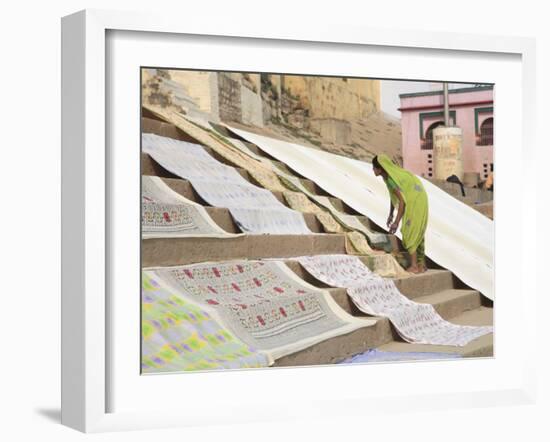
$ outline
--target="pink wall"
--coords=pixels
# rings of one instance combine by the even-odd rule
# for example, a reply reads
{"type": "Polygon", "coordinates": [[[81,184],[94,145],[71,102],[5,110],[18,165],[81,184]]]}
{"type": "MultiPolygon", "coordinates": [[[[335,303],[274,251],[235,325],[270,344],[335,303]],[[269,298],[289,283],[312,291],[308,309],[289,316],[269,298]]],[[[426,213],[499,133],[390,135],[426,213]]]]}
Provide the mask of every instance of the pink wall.
{"type": "MultiPolygon", "coordinates": [[[[463,130],[463,156],[465,172],[478,172],[482,181],[490,171],[490,166],[493,162],[493,146],[476,146],[476,108],[478,117],[477,130],[485,120],[493,117],[493,87],[480,87],[449,90],[449,100],[451,120],[451,125],[455,125],[463,130]]],[[[433,168],[433,150],[425,150],[421,149],[422,140],[431,124],[443,120],[443,96],[442,91],[413,94],[404,94],[400,96],[401,100],[402,147],[403,151],[404,167],[419,175],[429,178],[433,168]],[[435,113],[441,113],[441,115],[431,115],[435,113]],[[420,126],[422,120],[422,136],[420,126]]]]}

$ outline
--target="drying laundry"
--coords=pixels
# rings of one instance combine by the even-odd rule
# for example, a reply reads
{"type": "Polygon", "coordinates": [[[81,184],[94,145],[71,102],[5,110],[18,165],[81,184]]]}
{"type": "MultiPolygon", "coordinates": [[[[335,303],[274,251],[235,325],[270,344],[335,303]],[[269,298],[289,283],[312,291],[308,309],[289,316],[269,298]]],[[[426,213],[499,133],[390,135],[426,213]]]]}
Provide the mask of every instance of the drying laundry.
{"type": "Polygon", "coordinates": [[[210,217],[202,206],[191,201],[174,191],[158,177],[148,176],[142,176],[142,238],[185,237],[234,237],[239,235],[229,233],[220,228],[210,217]]]}
{"type": "Polygon", "coordinates": [[[196,265],[146,269],[147,274],[159,279],[181,297],[199,305],[204,309],[211,309],[221,318],[222,324],[241,340],[259,351],[266,352],[274,359],[293,353],[327,339],[354,331],[359,328],[374,324],[374,320],[353,318],[337,305],[328,292],[312,286],[297,277],[282,261],[233,261],[217,263],[202,263],[196,265]]]}
{"type": "Polygon", "coordinates": [[[330,213],[322,209],[311,201],[306,195],[300,192],[295,192],[287,190],[288,191],[283,192],[283,196],[291,208],[303,213],[313,213],[322,225],[325,231],[332,233],[342,233],[345,231],[340,224],[334,219],[330,213]]]}
{"type": "MultiPolygon", "coordinates": [[[[494,269],[493,265],[494,249],[494,225],[493,221],[449,195],[428,181],[420,179],[428,195],[430,210],[426,238],[426,255],[441,266],[450,270],[469,286],[479,291],[487,297],[493,300],[494,269]]],[[[371,164],[297,144],[259,135],[229,126],[231,131],[257,146],[272,157],[284,163],[303,176],[313,181],[327,192],[339,198],[358,212],[368,217],[379,226],[384,227],[386,223],[389,203],[389,196],[383,181],[374,176],[371,164]]],[[[395,234],[400,237],[400,231],[395,234]]]]}
{"type": "Polygon", "coordinates": [[[252,348],[238,339],[218,322],[212,314],[178,295],[164,286],[161,280],[146,272],[142,272],[142,355],[141,364],[143,373],[228,369],[264,367],[271,365],[273,361],[267,355],[252,348]]]}
{"type": "Polygon", "coordinates": [[[152,134],[143,134],[142,139],[143,151],[148,154],[163,167],[174,174],[190,181],[197,193],[212,206],[228,208],[238,225],[245,232],[263,234],[312,234],[311,230],[307,226],[302,214],[287,207],[277,200],[270,191],[256,186],[248,182],[232,167],[226,166],[210,156],[202,146],[163,137],[152,134]]]}
{"type": "Polygon", "coordinates": [[[182,115],[173,111],[162,109],[156,106],[144,105],[150,111],[157,114],[173,124],[203,145],[211,149],[235,167],[239,167],[244,169],[262,186],[272,191],[281,191],[286,190],[278,178],[268,167],[247,155],[231,144],[231,140],[211,129],[211,125],[206,126],[203,124],[195,124],[182,115]]]}
{"type": "Polygon", "coordinates": [[[465,326],[453,324],[445,320],[437,313],[432,305],[413,302],[399,292],[393,280],[382,278],[372,272],[355,256],[343,255],[321,255],[296,258],[305,269],[317,279],[332,286],[345,288],[356,306],[365,313],[389,318],[402,338],[408,342],[439,345],[463,346],[475,339],[486,334],[492,333],[493,328],[489,326],[465,326]]]}

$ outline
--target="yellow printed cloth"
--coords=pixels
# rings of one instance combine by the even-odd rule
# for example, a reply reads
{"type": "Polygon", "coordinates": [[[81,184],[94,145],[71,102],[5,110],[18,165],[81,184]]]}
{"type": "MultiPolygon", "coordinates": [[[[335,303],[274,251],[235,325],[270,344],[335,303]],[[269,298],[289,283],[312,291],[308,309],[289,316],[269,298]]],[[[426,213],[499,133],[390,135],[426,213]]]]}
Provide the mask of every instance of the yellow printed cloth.
{"type": "Polygon", "coordinates": [[[142,347],[141,364],[143,373],[156,373],[161,372],[207,370],[266,367],[272,363],[268,356],[243,343],[227,330],[206,310],[179,296],[163,285],[162,281],[146,272],[142,272],[142,347]]]}
{"type": "Polygon", "coordinates": [[[346,233],[346,252],[351,255],[362,255],[367,256],[367,265],[376,274],[383,277],[398,278],[410,276],[410,273],[405,271],[397,261],[393,255],[377,250],[371,249],[365,237],[360,233],[356,231],[346,233]]]}
{"type": "Polygon", "coordinates": [[[381,251],[376,251],[371,248],[366,239],[364,235],[356,231],[346,232],[346,253],[354,255],[369,255],[385,253],[381,251]]]}
{"type": "Polygon", "coordinates": [[[231,145],[230,141],[210,129],[202,127],[188,120],[182,115],[174,111],[155,106],[145,105],[145,108],[173,124],[203,145],[210,148],[223,158],[236,167],[245,169],[255,181],[265,188],[271,191],[282,191],[286,190],[279,180],[276,174],[265,165],[242,152],[237,148],[231,145]]]}
{"type": "Polygon", "coordinates": [[[305,213],[311,213],[315,214],[317,218],[327,232],[332,233],[340,233],[344,232],[343,227],[333,218],[331,214],[325,211],[308,199],[306,195],[300,192],[296,192],[287,190],[282,194],[292,209],[305,213]]]}

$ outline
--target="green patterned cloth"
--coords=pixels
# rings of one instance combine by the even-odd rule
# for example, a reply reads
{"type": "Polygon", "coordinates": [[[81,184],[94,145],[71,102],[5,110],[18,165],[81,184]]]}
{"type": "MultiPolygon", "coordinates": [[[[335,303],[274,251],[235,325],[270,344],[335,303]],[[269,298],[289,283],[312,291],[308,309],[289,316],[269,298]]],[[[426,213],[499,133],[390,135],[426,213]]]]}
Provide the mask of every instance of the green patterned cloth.
{"type": "Polygon", "coordinates": [[[142,373],[206,370],[266,367],[272,363],[267,356],[246,345],[221,326],[208,312],[167,290],[161,283],[146,272],[142,272],[142,373]]]}

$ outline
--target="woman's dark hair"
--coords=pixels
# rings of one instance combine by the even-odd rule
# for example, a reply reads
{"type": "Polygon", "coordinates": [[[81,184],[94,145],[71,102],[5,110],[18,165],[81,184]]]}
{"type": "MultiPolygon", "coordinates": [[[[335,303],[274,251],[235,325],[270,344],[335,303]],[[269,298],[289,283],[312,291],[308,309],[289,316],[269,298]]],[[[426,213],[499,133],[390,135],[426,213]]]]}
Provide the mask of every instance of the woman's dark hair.
{"type": "Polygon", "coordinates": [[[378,157],[376,156],[372,159],[372,163],[374,167],[378,169],[382,169],[382,168],[378,160],[378,157]]]}

